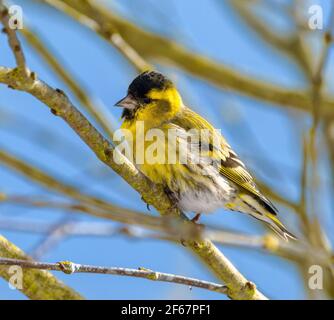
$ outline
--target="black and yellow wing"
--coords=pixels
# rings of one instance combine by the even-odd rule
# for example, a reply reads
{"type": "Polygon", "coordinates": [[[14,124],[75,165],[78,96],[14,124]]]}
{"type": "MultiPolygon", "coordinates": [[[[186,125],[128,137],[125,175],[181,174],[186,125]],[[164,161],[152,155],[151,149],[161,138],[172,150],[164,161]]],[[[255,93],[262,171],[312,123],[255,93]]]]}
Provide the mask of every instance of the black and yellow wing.
{"type": "Polygon", "coordinates": [[[220,174],[235,184],[240,190],[240,191],[250,195],[255,198],[263,205],[268,212],[275,215],[277,214],[277,210],[273,204],[265,197],[261,194],[257,187],[253,178],[248,171],[244,164],[223,137],[210,123],[195,112],[188,108],[184,108],[184,110],[171,121],[186,130],[196,129],[200,130],[207,129],[210,134],[205,138],[211,141],[204,141],[210,145],[214,141],[219,141],[219,144],[213,143],[211,148],[207,151],[209,157],[213,159],[217,163],[218,169],[220,174]]]}

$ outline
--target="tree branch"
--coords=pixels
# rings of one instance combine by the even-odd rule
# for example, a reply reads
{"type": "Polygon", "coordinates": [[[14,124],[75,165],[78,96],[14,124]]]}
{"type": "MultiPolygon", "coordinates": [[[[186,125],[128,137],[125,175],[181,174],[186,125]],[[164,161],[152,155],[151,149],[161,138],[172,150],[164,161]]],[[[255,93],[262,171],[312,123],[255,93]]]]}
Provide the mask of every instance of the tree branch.
{"type": "Polygon", "coordinates": [[[63,67],[48,47],[38,36],[36,33],[30,30],[25,26],[25,29],[20,30],[27,41],[35,50],[39,55],[54,71],[65,83],[84,107],[93,117],[108,135],[111,138],[113,134],[112,124],[108,122],[106,117],[99,111],[99,107],[97,105],[93,100],[86,92],[86,90],[79,85],[77,80],[74,77],[69,70],[67,66],[63,67]]]}
{"type": "MultiPolygon", "coordinates": [[[[26,270],[23,275],[21,292],[31,299],[40,300],[81,300],[83,297],[60,281],[49,272],[42,270],[26,270]]],[[[0,256],[0,260],[5,258],[14,259],[18,259],[24,262],[28,262],[30,258],[22,251],[17,247],[2,236],[0,234],[0,256]]],[[[0,265],[0,276],[9,281],[12,276],[9,272],[8,268],[0,265]]]]}
{"type": "Polygon", "coordinates": [[[59,10],[65,12],[76,20],[85,25],[105,38],[128,60],[130,61],[132,65],[136,68],[138,72],[142,72],[147,70],[152,69],[152,66],[140,56],[136,50],[128,44],[118,31],[112,24],[107,21],[103,21],[103,23],[97,23],[99,17],[97,12],[93,10],[93,5],[87,1],[81,1],[81,5],[86,7],[87,11],[91,11],[91,16],[85,15],[74,9],[64,1],[52,0],[45,0],[45,2],[55,7],[59,10]]]}
{"type": "Polygon", "coordinates": [[[79,264],[68,261],[63,261],[55,263],[46,263],[13,259],[0,258],[0,265],[8,265],[6,266],[17,265],[26,268],[31,269],[48,270],[61,271],[67,274],[80,273],[108,274],[110,275],[127,276],[147,279],[149,280],[165,282],[180,284],[204,289],[216,292],[227,294],[229,290],[224,286],[219,284],[178,275],[171,274],[154,271],[144,268],[135,269],[114,267],[105,267],[86,265],[79,264]]]}
{"type": "Polygon", "coordinates": [[[29,72],[26,66],[26,62],[25,57],[16,33],[15,30],[17,29],[13,29],[10,25],[9,21],[10,21],[9,13],[7,7],[4,5],[2,0],[0,0],[0,17],[1,21],[4,26],[4,31],[7,35],[8,37],[8,41],[10,48],[11,48],[15,58],[18,69],[27,77],[29,76],[29,72]]]}
{"type": "MultiPolygon", "coordinates": [[[[310,53],[305,47],[302,42],[298,29],[291,35],[287,36],[281,36],[270,28],[267,21],[263,21],[260,17],[253,13],[251,6],[254,6],[254,3],[237,0],[230,0],[229,2],[230,4],[250,27],[268,44],[269,44],[283,53],[289,56],[299,65],[301,69],[308,78],[311,74],[310,53]]],[[[273,10],[271,8],[267,10],[273,10]]]]}
{"type": "Polygon", "coordinates": [[[0,193],[0,202],[14,204],[20,206],[39,208],[44,208],[62,210],[69,212],[76,212],[88,214],[95,217],[111,220],[121,223],[140,226],[151,230],[163,232],[168,234],[175,240],[191,238],[196,238],[201,234],[205,234],[205,230],[197,225],[186,220],[182,221],[173,216],[165,216],[159,217],[145,214],[120,208],[113,211],[109,208],[90,207],[83,203],[74,204],[55,201],[41,200],[35,200],[30,198],[17,196],[18,197],[8,196],[0,193]]]}

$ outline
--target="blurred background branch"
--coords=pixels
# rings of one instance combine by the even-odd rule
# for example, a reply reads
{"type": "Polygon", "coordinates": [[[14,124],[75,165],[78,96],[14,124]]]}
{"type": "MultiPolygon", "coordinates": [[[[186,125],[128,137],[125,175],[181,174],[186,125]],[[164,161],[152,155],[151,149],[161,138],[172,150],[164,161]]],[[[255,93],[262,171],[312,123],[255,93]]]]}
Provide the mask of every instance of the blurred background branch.
{"type": "MultiPolygon", "coordinates": [[[[173,64],[182,69],[196,76],[198,76],[224,89],[230,89],[240,94],[249,96],[282,106],[288,106],[304,111],[311,111],[312,103],[307,91],[303,92],[296,90],[292,91],[287,88],[281,88],[265,82],[258,81],[241,73],[241,71],[235,71],[221,64],[216,63],[207,57],[190,52],[179,44],[168,39],[142,29],[134,24],[115,15],[104,6],[95,1],[66,0],[62,1],[56,0],[41,0],[71,15],[71,16],[88,27],[92,28],[91,24],[78,17],[77,12],[89,18],[93,19],[97,17],[94,21],[99,24],[101,29],[105,28],[109,30],[109,33],[101,35],[109,42],[109,34],[116,30],[125,40],[132,47],[142,56],[151,59],[164,63],[173,64]],[[74,9],[77,14],[72,14],[74,9]],[[70,6],[71,11],[67,10],[70,6]],[[66,6],[62,4],[66,2],[66,6]]],[[[324,97],[324,112],[329,115],[333,115],[334,98],[324,97]]]]}

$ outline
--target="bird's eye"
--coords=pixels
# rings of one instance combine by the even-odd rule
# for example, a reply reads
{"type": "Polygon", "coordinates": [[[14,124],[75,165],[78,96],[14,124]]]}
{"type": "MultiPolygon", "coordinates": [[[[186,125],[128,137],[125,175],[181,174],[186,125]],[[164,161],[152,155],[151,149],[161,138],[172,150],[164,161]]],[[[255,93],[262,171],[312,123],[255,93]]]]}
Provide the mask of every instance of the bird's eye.
{"type": "Polygon", "coordinates": [[[152,99],[150,98],[145,97],[144,99],[143,97],[143,101],[146,105],[147,104],[152,102],[152,99]]]}

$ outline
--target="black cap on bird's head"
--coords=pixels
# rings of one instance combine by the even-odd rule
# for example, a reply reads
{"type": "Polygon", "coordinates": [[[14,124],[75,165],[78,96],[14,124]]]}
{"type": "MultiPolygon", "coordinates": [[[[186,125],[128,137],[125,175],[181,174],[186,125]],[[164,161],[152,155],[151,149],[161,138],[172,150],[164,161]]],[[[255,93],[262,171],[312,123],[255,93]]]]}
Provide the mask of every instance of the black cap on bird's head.
{"type": "Polygon", "coordinates": [[[147,95],[151,90],[155,89],[160,90],[164,90],[172,86],[173,84],[169,79],[162,74],[158,72],[154,71],[147,71],[142,73],[134,79],[131,83],[128,88],[128,92],[127,96],[116,103],[115,105],[124,108],[123,112],[122,117],[128,118],[133,115],[135,110],[149,101],[147,95]]]}
{"type": "Polygon", "coordinates": [[[142,98],[145,97],[148,92],[153,89],[163,90],[171,86],[172,82],[162,74],[158,72],[154,71],[146,71],[141,74],[135,78],[129,86],[128,91],[131,94],[138,98],[142,98]]]}

